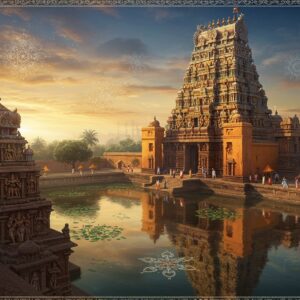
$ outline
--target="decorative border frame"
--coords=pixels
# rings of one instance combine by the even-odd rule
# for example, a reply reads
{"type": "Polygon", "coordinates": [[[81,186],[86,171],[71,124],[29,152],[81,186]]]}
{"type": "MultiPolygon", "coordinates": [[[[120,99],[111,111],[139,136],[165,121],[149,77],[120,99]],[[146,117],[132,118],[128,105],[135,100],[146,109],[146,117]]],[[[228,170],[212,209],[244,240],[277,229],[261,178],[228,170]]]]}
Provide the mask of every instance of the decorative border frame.
{"type": "Polygon", "coordinates": [[[239,6],[248,7],[253,7],[257,6],[266,7],[295,7],[300,6],[300,0],[0,0],[0,7],[48,7],[52,6],[63,7],[110,7],[114,6],[123,7],[196,7],[200,6],[213,7],[239,6]]]}

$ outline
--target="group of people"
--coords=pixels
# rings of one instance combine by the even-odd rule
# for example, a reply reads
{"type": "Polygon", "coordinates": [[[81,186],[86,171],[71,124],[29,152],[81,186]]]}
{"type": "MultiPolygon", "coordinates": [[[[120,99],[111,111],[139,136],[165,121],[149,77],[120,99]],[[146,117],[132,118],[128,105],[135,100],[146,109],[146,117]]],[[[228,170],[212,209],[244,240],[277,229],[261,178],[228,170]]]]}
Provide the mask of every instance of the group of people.
{"type": "MultiPolygon", "coordinates": [[[[276,172],[277,173],[266,175],[267,174],[263,174],[261,178],[261,182],[263,185],[268,184],[268,185],[277,184],[281,184],[284,189],[288,189],[289,187],[288,181],[286,177],[282,177],[282,180],[280,180],[280,177],[278,173],[276,172]]],[[[250,173],[249,177],[249,181],[251,182],[258,183],[260,179],[258,174],[252,175],[250,173]]],[[[295,177],[295,186],[297,190],[299,187],[300,179],[300,175],[295,177]]]]}
{"type": "MultiPolygon", "coordinates": [[[[182,179],[183,179],[184,175],[184,170],[173,169],[169,169],[169,175],[174,178],[177,176],[175,175],[179,173],[179,178],[182,179]]],[[[209,177],[208,176],[208,170],[205,168],[203,168],[201,169],[202,175],[205,178],[209,177]]],[[[217,178],[217,174],[215,169],[213,168],[212,167],[211,174],[212,178],[215,179],[217,178]]],[[[188,174],[191,179],[193,176],[192,170],[190,169],[188,174]]],[[[161,174],[160,168],[157,168],[157,170],[156,174],[159,175],[161,174]]]]}
{"type": "Polygon", "coordinates": [[[133,172],[133,167],[129,165],[127,165],[126,168],[127,173],[132,172],[133,172]]]}

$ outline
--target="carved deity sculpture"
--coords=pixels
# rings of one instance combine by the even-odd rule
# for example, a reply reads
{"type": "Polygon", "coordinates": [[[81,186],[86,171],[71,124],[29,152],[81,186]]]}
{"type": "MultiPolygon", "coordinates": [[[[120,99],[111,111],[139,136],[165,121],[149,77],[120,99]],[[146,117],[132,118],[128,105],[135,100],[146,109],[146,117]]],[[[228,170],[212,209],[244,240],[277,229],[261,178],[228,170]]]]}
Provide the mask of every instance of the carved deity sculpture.
{"type": "Polygon", "coordinates": [[[10,198],[20,198],[21,194],[21,183],[19,179],[14,176],[16,175],[12,174],[10,179],[6,180],[5,186],[7,193],[7,197],[10,198]]]}
{"type": "Polygon", "coordinates": [[[4,159],[7,160],[14,160],[15,158],[15,149],[9,144],[8,143],[7,147],[4,152],[4,159]]]}
{"type": "Polygon", "coordinates": [[[62,230],[63,235],[67,238],[69,239],[70,237],[70,232],[69,225],[67,222],[62,230]]]}
{"type": "Polygon", "coordinates": [[[16,230],[16,222],[14,217],[10,217],[8,221],[8,225],[7,223],[8,229],[8,233],[11,240],[14,245],[16,242],[15,234],[16,230]]]}
{"type": "Polygon", "coordinates": [[[52,267],[51,265],[51,268],[49,268],[48,272],[50,275],[49,284],[50,288],[51,288],[55,289],[57,286],[57,278],[59,273],[61,273],[61,272],[56,263],[54,263],[52,267]]]}
{"type": "Polygon", "coordinates": [[[48,215],[46,211],[39,211],[38,215],[35,218],[35,223],[36,229],[39,233],[39,231],[43,231],[48,228],[49,224],[49,220],[48,215]]]}
{"type": "Polygon", "coordinates": [[[21,212],[16,213],[18,214],[12,214],[9,219],[7,224],[8,228],[8,233],[11,240],[13,244],[17,242],[24,242],[24,241],[29,239],[31,234],[30,233],[30,217],[27,213],[26,215],[21,213],[21,212]]]}
{"type": "Polygon", "coordinates": [[[36,182],[35,178],[31,175],[27,182],[27,189],[28,193],[35,193],[36,191],[36,182]]]}
{"type": "Polygon", "coordinates": [[[39,291],[40,289],[40,280],[39,276],[37,272],[33,272],[30,283],[33,287],[35,290],[39,291]]]}

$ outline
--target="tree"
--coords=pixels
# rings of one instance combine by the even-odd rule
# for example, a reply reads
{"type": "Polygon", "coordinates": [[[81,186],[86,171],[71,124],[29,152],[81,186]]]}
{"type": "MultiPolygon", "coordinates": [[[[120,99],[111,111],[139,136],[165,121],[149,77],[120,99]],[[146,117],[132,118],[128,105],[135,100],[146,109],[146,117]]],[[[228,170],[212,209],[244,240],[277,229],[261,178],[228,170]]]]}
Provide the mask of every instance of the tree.
{"type": "Polygon", "coordinates": [[[97,138],[98,134],[95,130],[86,130],[88,129],[84,130],[81,136],[81,140],[87,144],[89,146],[95,146],[99,141],[98,136],[97,138]]]}
{"type": "Polygon", "coordinates": [[[44,158],[46,151],[47,144],[45,140],[44,139],[40,137],[36,137],[31,144],[31,147],[34,152],[34,155],[35,159],[44,159],[44,158]]]}
{"type": "Polygon", "coordinates": [[[66,163],[71,164],[74,169],[77,161],[81,162],[86,161],[91,158],[92,154],[92,152],[88,147],[88,146],[85,142],[81,141],[73,140],[67,140],[60,142],[55,149],[54,154],[54,158],[58,161],[66,163]]]}
{"type": "Polygon", "coordinates": [[[95,156],[102,156],[105,151],[106,151],[106,147],[103,145],[98,145],[100,144],[96,145],[92,148],[93,154],[95,156]]]}
{"type": "Polygon", "coordinates": [[[133,140],[129,138],[125,138],[127,139],[122,140],[117,143],[114,143],[107,146],[106,151],[109,152],[140,152],[141,150],[141,142],[136,142],[133,140]]]}

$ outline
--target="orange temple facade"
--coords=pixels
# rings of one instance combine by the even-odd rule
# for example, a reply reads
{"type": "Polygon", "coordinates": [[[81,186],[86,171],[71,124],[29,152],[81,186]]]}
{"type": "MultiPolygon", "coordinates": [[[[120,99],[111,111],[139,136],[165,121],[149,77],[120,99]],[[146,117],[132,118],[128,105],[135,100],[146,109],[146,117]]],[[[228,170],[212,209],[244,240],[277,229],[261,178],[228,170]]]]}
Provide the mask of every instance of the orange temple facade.
{"type": "Polygon", "coordinates": [[[198,26],[194,36],[194,49],[192,53],[191,60],[186,72],[183,85],[179,91],[176,100],[176,105],[167,121],[166,129],[161,128],[157,119],[142,130],[142,170],[154,172],[158,167],[167,170],[174,169],[201,175],[205,173],[211,175],[212,169],[216,170],[217,176],[240,181],[248,180],[250,174],[263,174],[267,165],[284,176],[291,176],[298,175],[300,171],[300,130],[299,119],[296,115],[291,118],[282,118],[277,112],[273,113],[268,107],[268,99],[262,86],[252,58],[251,50],[248,44],[247,31],[243,14],[234,14],[232,19],[213,22],[205,26],[198,26]],[[152,141],[144,134],[151,131],[160,133],[152,135],[152,141]],[[150,164],[152,157],[155,163],[150,164]]]}

